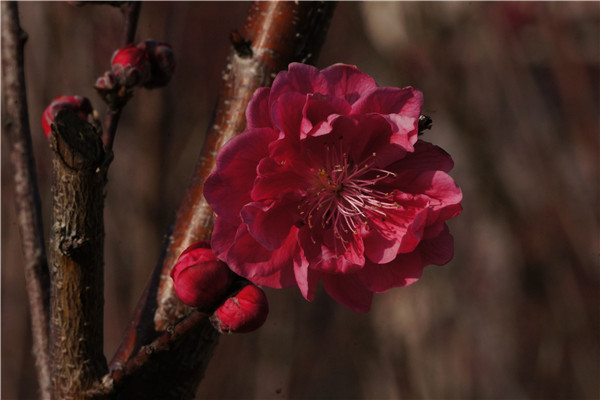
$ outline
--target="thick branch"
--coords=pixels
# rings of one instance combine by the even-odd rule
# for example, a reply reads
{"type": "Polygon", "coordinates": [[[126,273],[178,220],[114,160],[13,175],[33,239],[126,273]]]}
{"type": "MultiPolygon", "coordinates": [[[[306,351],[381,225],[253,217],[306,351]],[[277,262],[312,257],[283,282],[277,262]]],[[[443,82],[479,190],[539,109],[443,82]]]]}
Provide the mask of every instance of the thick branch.
{"type": "Polygon", "coordinates": [[[24,61],[23,50],[27,35],[20,27],[17,2],[1,2],[2,19],[2,84],[4,96],[4,119],[3,130],[8,143],[14,176],[16,208],[25,265],[25,275],[30,307],[34,353],[41,399],[50,399],[50,371],[48,353],[48,327],[49,279],[43,231],[40,199],[37,183],[28,116],[24,71],[24,61]]]}
{"type": "MultiPolygon", "coordinates": [[[[335,2],[257,2],[251,4],[246,24],[240,32],[233,35],[232,40],[234,45],[225,70],[214,122],[210,129],[190,186],[179,209],[172,233],[166,242],[166,246],[147,288],[138,305],[134,317],[117,353],[111,362],[111,370],[126,364],[128,359],[138,352],[140,347],[153,341],[162,331],[190,313],[190,309],[182,304],[175,296],[169,272],[177,258],[186,247],[199,240],[209,239],[212,232],[212,211],[202,196],[203,182],[214,167],[217,153],[225,142],[245,129],[245,109],[255,90],[260,87],[270,85],[278,71],[285,69],[291,61],[311,62],[315,60],[322,44],[335,6],[335,2]]],[[[187,393],[192,393],[203,374],[209,359],[194,359],[199,353],[208,358],[217,342],[218,337],[215,330],[204,330],[202,340],[192,335],[186,336],[184,342],[179,344],[162,363],[147,366],[143,385],[136,387],[138,398],[148,397],[160,393],[168,398],[179,398],[187,393]],[[169,382],[169,386],[180,388],[180,393],[161,393],[160,386],[165,384],[161,377],[168,373],[181,379],[169,382]],[[188,372],[190,368],[197,372],[191,382],[188,372]]]]}
{"type": "Polygon", "coordinates": [[[52,385],[55,398],[66,399],[84,399],[82,393],[96,385],[107,371],[107,365],[103,353],[103,250],[104,238],[103,215],[107,164],[103,164],[104,154],[100,137],[92,126],[67,109],[57,115],[51,138],[54,153],[53,164],[53,221],[50,245],[51,267],[51,299],[50,352],[52,363],[52,385]]]}

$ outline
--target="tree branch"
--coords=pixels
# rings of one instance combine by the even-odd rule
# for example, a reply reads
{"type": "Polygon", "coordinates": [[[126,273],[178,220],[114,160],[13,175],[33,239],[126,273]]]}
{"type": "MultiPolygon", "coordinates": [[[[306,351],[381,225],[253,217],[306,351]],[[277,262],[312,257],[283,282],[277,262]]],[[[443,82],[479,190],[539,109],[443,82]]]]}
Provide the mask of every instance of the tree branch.
{"type": "Polygon", "coordinates": [[[4,97],[4,130],[10,150],[10,158],[14,174],[15,200],[25,266],[25,276],[30,308],[33,340],[33,351],[35,358],[41,399],[50,399],[50,370],[48,354],[48,319],[49,297],[49,277],[44,240],[40,197],[38,189],[28,116],[24,71],[24,57],[23,52],[27,34],[20,28],[17,2],[5,2],[1,3],[2,17],[2,82],[4,97]]]}
{"type": "MultiPolygon", "coordinates": [[[[336,2],[289,2],[285,1],[265,2],[258,1],[251,4],[246,25],[232,37],[234,45],[224,72],[222,86],[213,123],[210,128],[190,185],[177,214],[175,223],[156,268],[146,289],[139,302],[130,325],[123,338],[121,345],[110,364],[110,370],[120,369],[143,345],[151,342],[171,325],[190,314],[191,309],[180,302],[174,293],[169,273],[176,260],[183,250],[196,241],[210,239],[214,215],[202,195],[204,181],[214,167],[217,153],[225,142],[243,131],[245,127],[245,109],[256,88],[270,85],[277,73],[293,61],[314,62],[325,37],[336,2]],[[239,45],[240,40],[246,43],[249,49],[239,45]]],[[[209,325],[204,317],[198,321],[200,327],[208,327],[189,334],[176,343],[167,357],[159,363],[147,363],[138,377],[140,384],[126,386],[139,398],[187,398],[192,395],[203,374],[213,349],[218,342],[218,334],[209,325]],[[166,390],[163,379],[166,375],[172,378],[166,390]]],[[[127,399],[127,391],[121,391],[120,395],[127,399]]]]}
{"type": "Polygon", "coordinates": [[[135,42],[135,37],[142,1],[132,1],[124,4],[121,8],[124,18],[123,45],[124,46],[131,43],[135,42]]]}
{"type": "Polygon", "coordinates": [[[103,353],[103,324],[104,288],[103,265],[104,229],[103,214],[107,166],[100,136],[91,125],[69,110],[63,110],[56,116],[50,141],[54,152],[53,165],[53,220],[50,244],[51,268],[51,300],[50,349],[53,393],[56,399],[82,399],[82,393],[98,384],[108,368],[103,353]]]}

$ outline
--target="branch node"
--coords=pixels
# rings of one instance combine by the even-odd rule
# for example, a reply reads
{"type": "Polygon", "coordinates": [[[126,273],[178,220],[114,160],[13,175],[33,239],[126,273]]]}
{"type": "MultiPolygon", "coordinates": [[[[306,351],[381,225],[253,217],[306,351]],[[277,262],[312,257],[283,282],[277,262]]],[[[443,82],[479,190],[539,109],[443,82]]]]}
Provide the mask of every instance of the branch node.
{"type": "Polygon", "coordinates": [[[233,30],[230,35],[230,40],[232,44],[237,55],[241,58],[253,58],[252,41],[245,39],[237,30],[233,30]]]}

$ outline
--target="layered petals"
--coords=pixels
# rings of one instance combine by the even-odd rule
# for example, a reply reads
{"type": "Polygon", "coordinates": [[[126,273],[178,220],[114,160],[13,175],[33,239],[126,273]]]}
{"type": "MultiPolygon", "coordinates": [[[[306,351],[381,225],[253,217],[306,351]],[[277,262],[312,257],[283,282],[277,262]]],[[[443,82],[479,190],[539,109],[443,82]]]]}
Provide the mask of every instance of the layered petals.
{"type": "Polygon", "coordinates": [[[213,251],[235,272],[256,284],[277,288],[296,286],[307,300],[313,300],[319,281],[333,299],[356,312],[365,312],[370,309],[373,293],[417,282],[427,264],[443,265],[451,260],[453,253],[453,239],[445,222],[461,212],[462,192],[448,173],[454,165],[451,158],[443,149],[418,139],[418,122],[423,98],[421,92],[409,87],[403,89],[378,87],[373,79],[353,66],[337,64],[320,71],[315,67],[295,63],[276,77],[272,87],[258,89],[247,110],[247,130],[224,146],[217,160],[217,167],[205,183],[205,197],[217,214],[212,240],[213,251]]]}
{"type": "Polygon", "coordinates": [[[217,214],[227,218],[238,214],[243,206],[251,201],[250,193],[256,174],[256,168],[261,159],[268,155],[268,145],[275,138],[273,130],[266,128],[249,130],[232,139],[224,149],[218,154],[216,170],[206,180],[203,194],[217,214]]]}

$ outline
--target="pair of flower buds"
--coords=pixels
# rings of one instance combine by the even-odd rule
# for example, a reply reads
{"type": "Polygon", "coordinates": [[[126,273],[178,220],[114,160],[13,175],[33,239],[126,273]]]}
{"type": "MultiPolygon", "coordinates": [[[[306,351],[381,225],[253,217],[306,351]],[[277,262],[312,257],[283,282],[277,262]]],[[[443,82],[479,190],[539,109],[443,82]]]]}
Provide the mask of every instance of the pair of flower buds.
{"type": "Polygon", "coordinates": [[[136,45],[130,44],[116,51],[113,55],[111,61],[111,70],[107,72],[96,81],[96,88],[102,90],[111,90],[118,85],[128,88],[140,86],[150,89],[165,86],[169,81],[174,72],[175,66],[175,62],[173,52],[170,45],[150,39],[142,42],[136,45]]]}
{"type": "Polygon", "coordinates": [[[257,329],[263,325],[267,317],[269,310],[267,299],[262,289],[234,274],[227,265],[216,257],[207,241],[200,241],[187,248],[181,255],[172,270],[170,275],[173,280],[175,292],[180,300],[187,305],[201,309],[210,309],[221,303],[210,318],[211,323],[220,333],[240,333],[249,332],[257,329]],[[222,302],[230,289],[241,282],[242,289],[222,302]]]}
{"type": "MultiPolygon", "coordinates": [[[[174,55],[170,45],[152,39],[148,39],[136,45],[130,44],[114,52],[111,61],[111,69],[97,79],[95,86],[97,90],[104,93],[118,91],[122,88],[129,89],[138,86],[151,89],[165,86],[170,80],[174,72],[175,66],[174,55]]],[[[93,108],[90,101],[84,96],[57,96],[45,110],[42,117],[42,127],[45,135],[49,137],[54,119],[60,110],[70,109],[87,121],[89,116],[93,114],[93,108]]]]}

